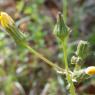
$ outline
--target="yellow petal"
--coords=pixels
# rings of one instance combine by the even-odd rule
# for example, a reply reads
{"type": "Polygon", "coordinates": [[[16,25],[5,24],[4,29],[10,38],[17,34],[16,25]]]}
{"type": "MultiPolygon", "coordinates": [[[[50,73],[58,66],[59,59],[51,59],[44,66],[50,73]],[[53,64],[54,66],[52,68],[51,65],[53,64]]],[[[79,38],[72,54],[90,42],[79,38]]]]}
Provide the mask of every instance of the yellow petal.
{"type": "Polygon", "coordinates": [[[14,22],[12,18],[6,13],[5,12],[1,12],[0,15],[0,17],[1,25],[5,28],[14,24],[14,22]]]}
{"type": "Polygon", "coordinates": [[[91,75],[95,75],[95,66],[91,66],[89,67],[85,70],[86,74],[91,75]]]}
{"type": "Polygon", "coordinates": [[[0,15],[0,19],[1,21],[1,17],[0,15]]]}

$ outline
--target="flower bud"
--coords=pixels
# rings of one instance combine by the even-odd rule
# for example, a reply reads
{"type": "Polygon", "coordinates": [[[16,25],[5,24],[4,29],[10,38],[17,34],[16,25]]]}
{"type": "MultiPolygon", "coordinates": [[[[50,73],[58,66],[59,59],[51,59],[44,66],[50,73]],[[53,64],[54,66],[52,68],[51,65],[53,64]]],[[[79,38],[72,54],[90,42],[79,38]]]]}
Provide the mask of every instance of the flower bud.
{"type": "Polygon", "coordinates": [[[23,34],[22,35],[22,31],[21,33],[16,26],[14,21],[13,20],[7,13],[3,12],[1,12],[0,15],[0,19],[2,27],[10,34],[10,37],[11,35],[17,44],[22,44],[20,43],[25,42],[25,38],[23,34]]]}
{"type": "Polygon", "coordinates": [[[89,75],[95,75],[95,66],[91,66],[85,69],[85,73],[89,75]]]}
{"type": "Polygon", "coordinates": [[[89,48],[88,43],[87,41],[83,41],[81,40],[78,45],[77,48],[76,55],[81,58],[83,59],[87,57],[89,48]]]}
{"type": "Polygon", "coordinates": [[[82,63],[82,59],[80,57],[72,56],[71,60],[71,64],[81,64],[82,63]]]}
{"type": "Polygon", "coordinates": [[[77,58],[76,56],[72,56],[71,60],[71,64],[76,64],[77,58]]]}
{"type": "Polygon", "coordinates": [[[59,12],[57,19],[57,24],[56,24],[54,29],[54,33],[57,37],[63,41],[66,39],[64,38],[67,38],[69,34],[70,30],[65,24],[63,18],[62,14],[60,13],[59,12]]]}

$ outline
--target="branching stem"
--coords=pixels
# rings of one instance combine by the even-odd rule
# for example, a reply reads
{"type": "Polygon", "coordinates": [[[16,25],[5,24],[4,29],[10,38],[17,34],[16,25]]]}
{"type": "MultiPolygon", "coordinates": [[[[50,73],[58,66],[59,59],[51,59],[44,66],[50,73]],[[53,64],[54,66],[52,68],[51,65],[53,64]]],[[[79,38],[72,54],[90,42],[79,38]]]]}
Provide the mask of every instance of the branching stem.
{"type": "Polygon", "coordinates": [[[50,66],[57,71],[63,72],[64,75],[64,69],[55,64],[46,58],[41,54],[36,51],[27,44],[26,43],[22,45],[27,48],[30,52],[34,54],[45,62],[50,66]]]}

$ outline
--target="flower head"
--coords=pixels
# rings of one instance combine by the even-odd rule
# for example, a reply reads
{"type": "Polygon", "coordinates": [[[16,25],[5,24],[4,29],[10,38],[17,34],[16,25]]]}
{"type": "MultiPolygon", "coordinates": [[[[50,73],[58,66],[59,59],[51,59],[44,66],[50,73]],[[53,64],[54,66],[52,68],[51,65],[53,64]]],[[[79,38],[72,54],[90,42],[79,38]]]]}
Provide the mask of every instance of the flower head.
{"type": "Polygon", "coordinates": [[[89,75],[95,75],[95,66],[91,66],[85,69],[85,73],[89,75]]]}
{"type": "Polygon", "coordinates": [[[0,15],[0,19],[2,27],[6,30],[15,41],[17,44],[20,44],[26,41],[25,37],[21,31],[19,31],[19,30],[16,26],[14,21],[13,20],[7,13],[3,12],[1,12],[0,15]]]}
{"type": "Polygon", "coordinates": [[[6,27],[13,25],[14,23],[13,19],[6,13],[5,12],[1,12],[0,14],[0,18],[1,24],[4,28],[8,28],[6,27]]]}

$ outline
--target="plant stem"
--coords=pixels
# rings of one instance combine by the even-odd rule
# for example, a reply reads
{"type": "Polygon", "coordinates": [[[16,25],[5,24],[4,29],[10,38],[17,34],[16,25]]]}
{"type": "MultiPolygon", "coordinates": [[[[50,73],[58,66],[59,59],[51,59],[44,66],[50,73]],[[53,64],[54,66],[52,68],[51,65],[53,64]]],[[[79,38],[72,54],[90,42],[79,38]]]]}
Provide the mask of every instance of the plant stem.
{"type": "Polygon", "coordinates": [[[67,74],[66,73],[66,77],[67,79],[69,85],[70,83],[70,95],[76,95],[75,90],[74,83],[73,85],[72,79],[70,75],[69,70],[67,59],[67,41],[63,41],[65,42],[62,42],[62,44],[64,55],[64,62],[67,74]]]}
{"type": "Polygon", "coordinates": [[[64,69],[55,64],[49,60],[39,53],[29,46],[28,44],[24,43],[23,46],[25,47],[31,52],[44,61],[50,66],[56,70],[56,71],[60,71],[63,72],[64,75],[64,69]]]}
{"type": "Polygon", "coordinates": [[[64,62],[66,70],[68,71],[68,67],[67,56],[67,54],[66,45],[63,41],[62,44],[64,55],[64,62]]]}

